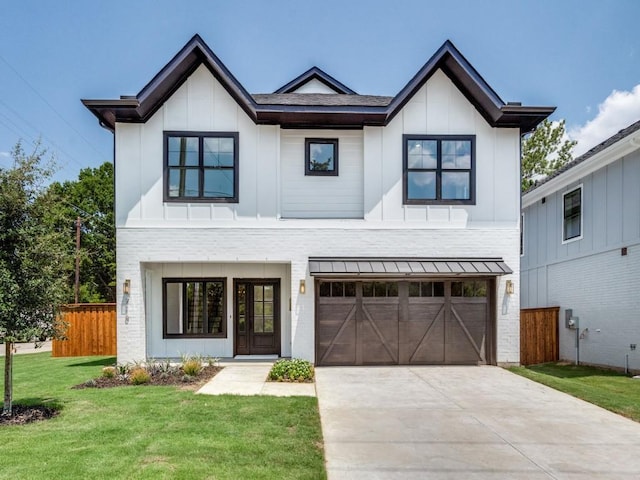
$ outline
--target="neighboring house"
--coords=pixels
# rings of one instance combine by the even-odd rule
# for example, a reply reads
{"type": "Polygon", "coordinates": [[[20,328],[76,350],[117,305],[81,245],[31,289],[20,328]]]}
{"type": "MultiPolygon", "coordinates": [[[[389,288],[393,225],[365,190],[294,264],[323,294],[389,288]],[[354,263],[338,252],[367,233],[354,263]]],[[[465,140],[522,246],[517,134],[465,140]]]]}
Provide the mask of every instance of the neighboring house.
{"type": "Polygon", "coordinates": [[[137,95],[113,100],[82,100],[115,138],[119,361],[195,353],[214,356],[267,355],[302,357],[321,365],[352,364],[474,364],[519,362],[519,295],[520,139],[555,109],[505,104],[450,42],[446,42],[395,97],[360,95],[315,67],[271,94],[250,95],[198,35],[194,37],[137,95]]]}
{"type": "Polygon", "coordinates": [[[578,354],[582,363],[619,367],[640,370],[640,351],[635,349],[640,340],[640,120],[580,156],[523,195],[523,254],[521,258],[522,308],[560,306],[560,358],[575,361],[578,354]],[[579,351],[575,348],[578,337],[579,351]]]}

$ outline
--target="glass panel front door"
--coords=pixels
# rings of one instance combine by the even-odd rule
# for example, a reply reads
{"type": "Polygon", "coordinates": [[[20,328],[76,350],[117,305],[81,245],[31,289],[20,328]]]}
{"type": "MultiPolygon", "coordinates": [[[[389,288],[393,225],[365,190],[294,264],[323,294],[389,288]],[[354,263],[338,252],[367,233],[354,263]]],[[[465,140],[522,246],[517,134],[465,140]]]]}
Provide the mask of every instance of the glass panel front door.
{"type": "Polygon", "coordinates": [[[263,354],[280,354],[279,329],[279,280],[244,279],[235,281],[235,355],[263,354]]]}

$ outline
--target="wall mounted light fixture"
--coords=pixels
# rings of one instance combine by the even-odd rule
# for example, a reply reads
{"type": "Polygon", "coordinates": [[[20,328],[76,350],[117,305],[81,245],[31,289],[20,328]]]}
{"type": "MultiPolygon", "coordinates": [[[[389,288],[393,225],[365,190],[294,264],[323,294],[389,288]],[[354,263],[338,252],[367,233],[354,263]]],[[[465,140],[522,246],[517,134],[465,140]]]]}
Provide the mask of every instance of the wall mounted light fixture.
{"type": "Polygon", "coordinates": [[[123,294],[125,295],[129,295],[130,293],[130,279],[125,279],[124,283],[123,284],[123,294]]]}
{"type": "Polygon", "coordinates": [[[303,278],[301,281],[300,279],[299,289],[299,293],[301,294],[305,294],[306,290],[306,286],[305,281],[303,278]]]}
{"type": "Polygon", "coordinates": [[[507,295],[511,295],[514,294],[514,285],[512,280],[508,280],[507,279],[505,288],[505,292],[507,295]]]}

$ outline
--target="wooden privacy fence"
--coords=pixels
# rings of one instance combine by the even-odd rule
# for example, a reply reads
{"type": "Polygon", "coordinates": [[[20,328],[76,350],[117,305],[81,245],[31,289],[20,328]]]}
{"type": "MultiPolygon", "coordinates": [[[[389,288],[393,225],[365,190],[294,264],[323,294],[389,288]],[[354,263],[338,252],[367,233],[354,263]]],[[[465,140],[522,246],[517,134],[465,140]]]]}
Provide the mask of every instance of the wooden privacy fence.
{"type": "Polygon", "coordinates": [[[529,365],[550,362],[559,360],[559,350],[558,327],[559,307],[542,308],[522,309],[520,313],[520,361],[521,365],[529,365]]]}
{"type": "Polygon", "coordinates": [[[61,310],[62,320],[67,323],[66,340],[53,340],[52,347],[52,357],[60,357],[102,355],[116,355],[116,304],[107,303],[103,304],[73,304],[63,306],[61,310]]]}

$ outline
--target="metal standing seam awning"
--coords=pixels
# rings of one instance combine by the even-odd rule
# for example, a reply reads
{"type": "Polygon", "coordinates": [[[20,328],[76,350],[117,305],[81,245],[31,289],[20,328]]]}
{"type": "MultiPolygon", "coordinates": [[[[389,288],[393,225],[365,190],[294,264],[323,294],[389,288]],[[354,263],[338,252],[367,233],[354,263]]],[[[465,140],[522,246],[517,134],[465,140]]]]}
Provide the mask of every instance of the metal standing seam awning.
{"type": "Polygon", "coordinates": [[[309,257],[309,271],[312,276],[323,277],[361,277],[382,276],[386,277],[435,276],[499,276],[514,273],[501,258],[347,258],[309,257]]]}

